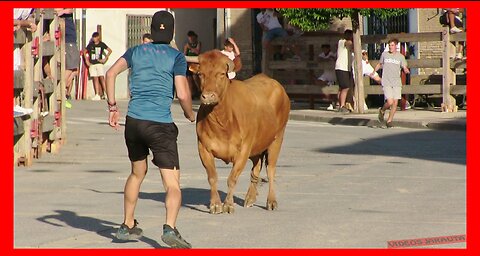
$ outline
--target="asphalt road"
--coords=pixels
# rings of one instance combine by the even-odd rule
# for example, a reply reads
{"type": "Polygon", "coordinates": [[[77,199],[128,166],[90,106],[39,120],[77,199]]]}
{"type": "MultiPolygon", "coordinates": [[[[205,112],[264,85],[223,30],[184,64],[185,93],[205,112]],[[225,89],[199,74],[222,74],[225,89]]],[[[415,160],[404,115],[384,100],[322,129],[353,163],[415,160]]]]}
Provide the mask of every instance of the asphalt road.
{"type": "MultiPolygon", "coordinates": [[[[271,212],[265,209],[268,184],[260,184],[257,202],[252,208],[243,208],[243,201],[249,182],[250,161],[240,177],[235,194],[235,214],[210,215],[208,211],[209,197],[209,186],[197,152],[195,126],[183,118],[179,105],[173,105],[174,118],[180,131],[179,142],[183,204],[177,225],[182,235],[196,248],[386,248],[388,240],[395,240],[466,234],[466,132],[400,128],[385,129],[351,126],[336,126],[326,123],[294,121],[289,122],[277,169],[276,188],[279,209],[271,212]]],[[[142,188],[136,214],[145,235],[140,241],[120,242],[112,238],[123,218],[123,187],[130,169],[123,138],[123,131],[113,131],[106,123],[107,114],[104,102],[77,101],[68,113],[68,140],[57,155],[46,154],[30,167],[15,167],[15,248],[162,248],[166,246],[160,239],[164,215],[164,193],[158,170],[151,164],[142,188]]],[[[231,166],[217,160],[220,194],[223,201],[227,189],[226,182],[231,166]]],[[[435,246],[465,248],[465,242],[435,246]]],[[[126,102],[119,102],[124,115],[126,102]]],[[[261,176],[267,177],[262,169],[261,176]]]]}

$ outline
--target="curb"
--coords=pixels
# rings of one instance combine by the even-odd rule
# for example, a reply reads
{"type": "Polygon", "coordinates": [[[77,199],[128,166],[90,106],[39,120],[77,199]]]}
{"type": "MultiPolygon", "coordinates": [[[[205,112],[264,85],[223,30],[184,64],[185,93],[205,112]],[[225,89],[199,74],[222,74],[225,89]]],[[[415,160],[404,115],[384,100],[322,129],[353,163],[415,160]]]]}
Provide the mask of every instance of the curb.
{"type": "MultiPolygon", "coordinates": [[[[295,113],[290,113],[289,120],[302,121],[306,121],[323,122],[335,125],[363,126],[373,127],[377,127],[379,124],[379,122],[370,118],[349,117],[330,117],[314,115],[310,115],[295,113]]],[[[466,131],[466,123],[438,122],[430,122],[418,120],[396,120],[393,124],[397,127],[420,129],[448,130],[466,131]]]]}

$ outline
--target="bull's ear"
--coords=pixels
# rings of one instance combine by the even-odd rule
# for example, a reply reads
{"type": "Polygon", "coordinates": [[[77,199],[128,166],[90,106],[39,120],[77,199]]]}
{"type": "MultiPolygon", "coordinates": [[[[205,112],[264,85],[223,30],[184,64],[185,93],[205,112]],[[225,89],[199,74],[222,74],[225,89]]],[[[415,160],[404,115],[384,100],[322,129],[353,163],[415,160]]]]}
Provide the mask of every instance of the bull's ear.
{"type": "Polygon", "coordinates": [[[234,71],[235,65],[233,61],[228,58],[227,63],[227,73],[232,72],[234,71]]]}

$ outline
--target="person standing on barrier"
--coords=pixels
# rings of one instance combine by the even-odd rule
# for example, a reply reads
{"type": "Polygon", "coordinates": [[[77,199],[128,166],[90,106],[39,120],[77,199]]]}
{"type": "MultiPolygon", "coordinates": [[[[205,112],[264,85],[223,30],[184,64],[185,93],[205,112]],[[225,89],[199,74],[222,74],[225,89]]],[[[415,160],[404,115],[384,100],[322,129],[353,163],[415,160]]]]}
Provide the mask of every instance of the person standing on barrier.
{"type": "Polygon", "coordinates": [[[80,53],[77,46],[77,40],[76,27],[74,22],[73,15],[74,9],[70,8],[54,8],[55,11],[59,17],[65,20],[65,67],[66,69],[65,73],[66,81],[66,96],[65,107],[70,108],[72,107],[70,100],[71,100],[71,95],[73,80],[76,75],[78,75],[78,70],[80,62],[80,53]]]}
{"type": "Polygon", "coordinates": [[[401,77],[401,69],[407,74],[411,73],[407,67],[407,63],[404,55],[401,54],[397,49],[398,39],[392,39],[388,41],[389,52],[383,52],[378,63],[373,71],[370,75],[372,77],[381,68],[383,69],[381,82],[384,93],[385,102],[383,106],[379,108],[378,119],[381,123],[385,123],[384,117],[386,110],[390,109],[389,115],[386,123],[386,127],[389,128],[393,127],[393,118],[398,106],[398,101],[401,97],[402,84],[401,77]]]}
{"type": "Polygon", "coordinates": [[[191,122],[195,121],[190,92],[186,76],[187,64],[185,56],[180,52],[169,45],[173,37],[174,25],[174,19],[172,14],[166,11],[158,11],[152,17],[151,29],[152,43],[138,45],[127,50],[114,64],[107,72],[106,77],[109,115],[109,125],[118,130],[119,111],[115,101],[115,80],[118,74],[130,68],[130,81],[131,98],[129,102],[125,125],[125,139],[131,164],[131,173],[126,182],[124,193],[124,221],[116,233],[116,237],[121,240],[139,239],[143,233],[134,217],[135,209],[141,184],[146,175],[148,166],[147,159],[150,149],[153,154],[153,162],[159,169],[166,192],[165,204],[166,210],[166,217],[163,231],[162,240],[171,247],[184,248],[191,248],[190,244],[181,236],[176,227],[176,221],[181,205],[180,170],[177,143],[178,129],[173,121],[170,108],[173,100],[175,91],[186,118],[191,122]]]}

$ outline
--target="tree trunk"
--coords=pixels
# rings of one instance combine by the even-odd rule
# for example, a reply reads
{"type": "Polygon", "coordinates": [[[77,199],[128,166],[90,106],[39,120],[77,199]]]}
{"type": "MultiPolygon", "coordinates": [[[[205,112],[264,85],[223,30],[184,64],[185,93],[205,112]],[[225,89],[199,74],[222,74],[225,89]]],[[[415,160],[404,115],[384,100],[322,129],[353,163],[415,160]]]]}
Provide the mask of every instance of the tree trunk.
{"type": "Polygon", "coordinates": [[[352,19],[353,36],[354,54],[354,61],[355,83],[355,88],[354,93],[355,99],[355,103],[354,109],[356,113],[365,113],[364,104],[365,106],[365,99],[363,78],[362,57],[361,53],[362,49],[361,40],[360,36],[361,36],[360,24],[361,16],[358,12],[356,14],[352,15],[351,19],[352,19]]]}

